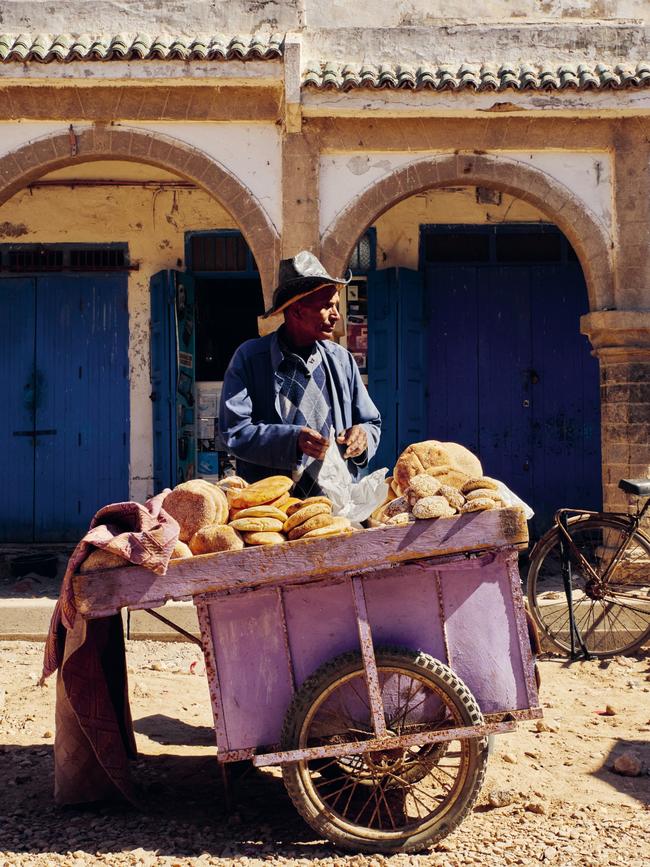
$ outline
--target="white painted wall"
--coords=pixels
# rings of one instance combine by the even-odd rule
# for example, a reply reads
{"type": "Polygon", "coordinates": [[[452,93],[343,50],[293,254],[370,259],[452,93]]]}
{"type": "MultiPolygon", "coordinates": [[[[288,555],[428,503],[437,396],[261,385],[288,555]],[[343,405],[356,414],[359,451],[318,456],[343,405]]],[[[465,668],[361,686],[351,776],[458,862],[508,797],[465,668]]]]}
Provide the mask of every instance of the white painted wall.
{"type": "MultiPolygon", "coordinates": [[[[356,154],[329,154],[321,157],[320,168],[320,230],[322,236],[346,207],[374,184],[396,170],[424,158],[425,154],[419,153],[416,158],[412,152],[392,153],[360,152],[356,154]]],[[[521,162],[542,172],[568,188],[603,225],[607,231],[611,233],[612,213],[612,170],[610,157],[607,153],[545,152],[508,152],[501,154],[504,158],[521,162]]],[[[492,152],[493,157],[500,154],[492,152]]]]}
{"type": "Polygon", "coordinates": [[[249,188],[279,233],[282,225],[281,207],[282,203],[281,182],[282,162],[280,128],[273,123],[221,123],[199,122],[186,124],[145,122],[131,123],[127,127],[149,130],[189,145],[201,151],[214,160],[249,188]]]}

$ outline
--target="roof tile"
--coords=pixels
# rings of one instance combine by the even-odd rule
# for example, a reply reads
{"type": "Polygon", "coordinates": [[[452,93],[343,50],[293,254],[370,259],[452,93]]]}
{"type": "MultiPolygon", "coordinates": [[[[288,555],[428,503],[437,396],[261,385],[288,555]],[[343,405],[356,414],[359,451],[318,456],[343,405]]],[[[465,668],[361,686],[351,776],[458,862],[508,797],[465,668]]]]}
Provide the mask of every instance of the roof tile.
{"type": "Polygon", "coordinates": [[[284,36],[277,33],[266,38],[248,35],[223,36],[202,34],[194,37],[151,36],[146,34],[134,34],[56,35],[0,34],[0,63],[23,62],[68,62],[81,60],[104,61],[127,60],[241,60],[274,59],[282,57],[284,36]]]}
{"type": "Polygon", "coordinates": [[[371,88],[452,91],[468,90],[485,91],[508,90],[582,90],[615,89],[650,86],[650,62],[639,63],[634,67],[599,63],[595,66],[564,64],[558,66],[504,63],[500,66],[463,64],[459,67],[446,65],[423,65],[416,69],[398,65],[365,66],[343,65],[328,62],[307,68],[302,81],[306,87],[347,91],[359,88],[371,88]]]}

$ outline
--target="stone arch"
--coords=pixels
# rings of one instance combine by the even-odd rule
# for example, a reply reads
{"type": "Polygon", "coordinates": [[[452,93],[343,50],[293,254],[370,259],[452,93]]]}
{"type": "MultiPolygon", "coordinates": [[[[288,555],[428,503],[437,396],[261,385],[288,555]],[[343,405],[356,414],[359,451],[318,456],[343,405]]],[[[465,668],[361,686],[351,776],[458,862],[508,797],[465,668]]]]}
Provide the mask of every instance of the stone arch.
{"type": "Polygon", "coordinates": [[[50,171],[83,162],[113,159],[150,164],[175,173],[194,183],[216,199],[233,217],[250,247],[258,266],[265,298],[269,298],[274,287],[280,252],[280,237],[265,211],[248,187],[223,167],[199,150],[170,138],[144,131],[98,125],[77,133],[73,142],[68,131],[37,139],[0,158],[0,205],[30,183],[50,171]]]}
{"type": "Polygon", "coordinates": [[[592,311],[616,305],[612,261],[612,241],[606,227],[571,190],[542,171],[506,157],[478,154],[447,154],[424,158],[398,169],[363,192],[342,211],[324,233],[321,239],[322,260],[331,273],[341,272],[346,267],[356,242],[371,224],[394,205],[413,195],[432,189],[450,186],[486,186],[508,193],[535,206],[563,231],[573,246],[583,269],[592,311]]]}

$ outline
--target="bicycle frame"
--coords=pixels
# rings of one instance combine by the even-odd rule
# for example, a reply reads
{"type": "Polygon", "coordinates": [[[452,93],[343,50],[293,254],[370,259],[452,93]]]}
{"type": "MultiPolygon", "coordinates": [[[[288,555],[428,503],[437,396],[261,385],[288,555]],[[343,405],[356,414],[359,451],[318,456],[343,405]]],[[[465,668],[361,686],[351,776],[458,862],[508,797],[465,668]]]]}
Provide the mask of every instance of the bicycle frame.
{"type": "Polygon", "coordinates": [[[634,515],[628,513],[606,512],[599,512],[566,508],[559,509],[554,516],[555,528],[559,533],[560,551],[563,581],[568,608],[570,636],[570,658],[574,660],[579,657],[576,651],[576,639],[580,645],[583,657],[587,660],[590,656],[575,621],[573,605],[571,562],[571,554],[600,589],[605,586],[609,577],[621,561],[650,506],[649,497],[641,510],[634,515]],[[586,516],[590,516],[619,519],[625,534],[622,542],[615,553],[602,576],[597,574],[575,545],[569,531],[569,523],[574,523],[586,516]],[[573,521],[570,520],[569,515],[574,515],[573,521]]]}

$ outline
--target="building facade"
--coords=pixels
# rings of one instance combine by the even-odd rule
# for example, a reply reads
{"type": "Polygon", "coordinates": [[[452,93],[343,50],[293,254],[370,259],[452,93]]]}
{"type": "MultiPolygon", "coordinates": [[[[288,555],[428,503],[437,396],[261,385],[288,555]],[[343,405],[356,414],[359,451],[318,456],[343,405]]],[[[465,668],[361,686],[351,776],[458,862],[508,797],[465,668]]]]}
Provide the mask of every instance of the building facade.
{"type": "Polygon", "coordinates": [[[488,473],[502,478],[537,510],[540,531],[558,505],[627,507],[616,485],[623,476],[647,476],[650,466],[650,26],[645,2],[494,1],[473,21],[460,2],[269,2],[71,3],[46,11],[40,2],[3,3],[0,43],[0,351],[6,411],[0,425],[0,528],[3,542],[76,539],[96,509],[112,499],[142,499],[181,477],[222,473],[228,465],[215,437],[216,399],[227,358],[239,341],[279,324],[257,318],[271,300],[279,260],[305,247],[319,254],[331,273],[353,269],[341,337],[353,352],[385,419],[380,465],[390,465],[405,443],[429,437],[461,441],[479,454],[488,473]]]}

